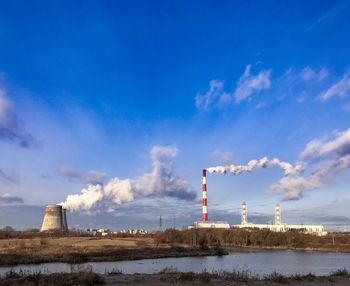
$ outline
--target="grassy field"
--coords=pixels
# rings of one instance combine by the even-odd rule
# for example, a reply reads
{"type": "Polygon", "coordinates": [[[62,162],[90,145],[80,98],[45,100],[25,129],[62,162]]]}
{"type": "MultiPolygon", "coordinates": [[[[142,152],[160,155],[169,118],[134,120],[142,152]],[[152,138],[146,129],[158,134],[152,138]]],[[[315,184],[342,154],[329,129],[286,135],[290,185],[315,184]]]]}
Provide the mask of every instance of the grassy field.
{"type": "Polygon", "coordinates": [[[92,237],[80,232],[60,233],[49,233],[5,231],[0,232],[0,265],[11,265],[31,263],[59,262],[76,263],[99,261],[115,261],[154,258],[196,256],[221,255],[226,254],[232,247],[249,248],[284,249],[323,251],[350,252],[350,234],[335,234],[319,237],[296,232],[278,233],[261,230],[232,230],[210,229],[178,230],[170,229],[145,236],[138,236],[120,237],[116,236],[106,237],[92,237]]]}
{"type": "Polygon", "coordinates": [[[177,257],[213,255],[217,254],[218,249],[208,248],[189,247],[185,245],[164,243],[160,244],[155,244],[153,238],[143,237],[113,238],[91,237],[36,237],[19,239],[16,238],[0,240],[0,265],[11,265],[31,263],[58,262],[79,263],[93,261],[111,261],[130,260],[150,258],[177,257]]]}

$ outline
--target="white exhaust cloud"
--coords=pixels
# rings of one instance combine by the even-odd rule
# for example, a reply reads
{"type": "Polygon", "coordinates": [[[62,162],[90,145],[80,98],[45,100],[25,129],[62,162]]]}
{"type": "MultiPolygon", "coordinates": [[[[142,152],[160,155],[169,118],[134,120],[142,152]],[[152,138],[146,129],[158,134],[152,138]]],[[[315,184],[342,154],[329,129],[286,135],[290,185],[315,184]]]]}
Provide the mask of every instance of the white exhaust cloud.
{"type": "Polygon", "coordinates": [[[284,200],[298,200],[304,197],[305,193],[313,190],[323,188],[332,182],[338,174],[350,168],[350,128],[342,132],[334,132],[332,135],[322,139],[316,139],[309,142],[301,153],[298,160],[294,165],[290,163],[281,161],[277,158],[270,160],[266,157],[256,160],[251,160],[245,165],[234,165],[220,166],[207,168],[208,173],[231,173],[237,175],[255,170],[272,166],[276,166],[280,168],[284,171],[284,175],[280,180],[269,187],[267,193],[273,195],[277,194],[282,195],[284,200]]]}
{"type": "Polygon", "coordinates": [[[295,165],[289,164],[291,163],[281,161],[276,158],[269,160],[266,156],[258,160],[251,160],[245,165],[237,165],[231,164],[233,165],[222,166],[210,167],[206,169],[209,173],[232,173],[236,175],[243,173],[250,172],[256,169],[266,168],[272,166],[276,166],[280,168],[284,171],[284,176],[288,176],[300,173],[303,169],[303,164],[299,163],[295,165]]]}
{"type": "Polygon", "coordinates": [[[112,204],[119,205],[143,198],[156,196],[161,197],[172,197],[184,200],[195,200],[196,194],[190,187],[187,181],[174,174],[173,169],[173,162],[178,153],[178,148],[169,146],[154,146],[151,150],[151,158],[153,169],[150,173],[146,173],[135,179],[124,179],[114,178],[104,185],[100,184],[89,184],[86,188],[82,189],[80,194],[67,195],[66,201],[59,203],[68,210],[77,211],[87,211],[112,204]]]}

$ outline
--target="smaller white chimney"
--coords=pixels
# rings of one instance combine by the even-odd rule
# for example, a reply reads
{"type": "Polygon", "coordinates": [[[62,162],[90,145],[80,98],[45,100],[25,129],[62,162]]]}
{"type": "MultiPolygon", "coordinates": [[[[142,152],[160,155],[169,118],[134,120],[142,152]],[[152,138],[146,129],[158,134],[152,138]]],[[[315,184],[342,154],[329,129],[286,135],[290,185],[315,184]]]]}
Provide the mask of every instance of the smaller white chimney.
{"type": "Polygon", "coordinates": [[[244,203],[242,203],[241,208],[241,224],[243,225],[247,224],[247,205],[244,201],[244,203]]]}
{"type": "Polygon", "coordinates": [[[281,218],[281,209],[279,204],[276,204],[275,209],[275,223],[276,225],[280,225],[282,223],[281,218]]]}

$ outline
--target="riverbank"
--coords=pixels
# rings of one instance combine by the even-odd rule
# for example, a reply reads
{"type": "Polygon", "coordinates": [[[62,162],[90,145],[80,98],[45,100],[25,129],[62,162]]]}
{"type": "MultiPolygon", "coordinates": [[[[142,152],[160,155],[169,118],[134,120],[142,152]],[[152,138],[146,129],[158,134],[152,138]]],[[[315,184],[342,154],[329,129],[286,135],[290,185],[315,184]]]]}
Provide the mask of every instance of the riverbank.
{"type": "Polygon", "coordinates": [[[151,286],[165,286],[171,284],[177,284],[185,286],[200,285],[216,286],[219,285],[229,285],[274,286],[283,284],[303,286],[324,286],[328,285],[345,286],[350,285],[350,277],[348,273],[340,271],[338,273],[326,276],[315,276],[311,274],[305,275],[284,276],[276,273],[271,274],[261,278],[252,276],[247,272],[231,272],[211,273],[205,272],[197,274],[191,272],[181,273],[176,272],[152,274],[141,274],[127,275],[123,274],[115,275],[108,275],[104,277],[105,285],[117,285],[134,286],[138,285],[151,286]]]}
{"type": "Polygon", "coordinates": [[[277,251],[289,250],[294,251],[310,252],[337,253],[350,253],[350,249],[334,246],[334,247],[299,247],[277,246],[240,246],[238,247],[232,246],[228,247],[224,247],[224,249],[230,253],[234,253],[242,251],[256,250],[277,251]]]}
{"type": "Polygon", "coordinates": [[[169,244],[165,244],[155,245],[152,238],[105,238],[83,237],[64,237],[62,238],[45,238],[23,239],[9,239],[0,241],[0,266],[8,266],[22,264],[35,264],[53,262],[78,263],[105,261],[112,261],[133,260],[157,258],[178,257],[186,257],[220,255],[226,254],[221,248],[207,248],[189,247],[185,245],[174,246],[169,244]]]}
{"type": "Polygon", "coordinates": [[[332,273],[327,276],[315,276],[311,274],[305,275],[295,275],[287,277],[277,273],[270,274],[260,278],[252,276],[249,271],[215,272],[210,273],[208,272],[197,273],[189,272],[180,272],[170,269],[166,269],[156,274],[126,274],[116,271],[102,275],[99,275],[90,271],[81,271],[69,273],[43,274],[39,273],[29,274],[18,274],[10,272],[0,278],[0,285],[19,285],[23,286],[36,285],[123,285],[134,286],[138,285],[163,286],[171,284],[189,285],[206,285],[210,286],[223,285],[250,285],[255,286],[266,285],[270,286],[283,284],[305,286],[324,286],[328,285],[345,286],[350,284],[350,275],[345,269],[332,273]]]}
{"type": "Polygon", "coordinates": [[[182,243],[159,242],[152,237],[34,237],[30,238],[20,238],[0,239],[0,266],[8,266],[22,264],[35,264],[53,262],[78,263],[91,262],[134,260],[158,258],[185,257],[204,256],[223,255],[229,252],[233,253],[252,250],[284,250],[322,252],[338,252],[349,253],[350,249],[336,246],[330,247],[321,246],[307,247],[275,246],[224,246],[222,247],[192,246],[182,243]]]}

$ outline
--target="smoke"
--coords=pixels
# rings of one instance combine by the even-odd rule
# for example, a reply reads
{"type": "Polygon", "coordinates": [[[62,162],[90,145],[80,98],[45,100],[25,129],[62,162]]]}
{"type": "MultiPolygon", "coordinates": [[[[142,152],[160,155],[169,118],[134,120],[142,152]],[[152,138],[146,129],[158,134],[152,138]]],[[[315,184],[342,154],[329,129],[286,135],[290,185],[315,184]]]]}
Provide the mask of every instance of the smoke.
{"type": "Polygon", "coordinates": [[[285,200],[299,200],[304,196],[305,192],[325,187],[327,185],[332,182],[337,175],[350,167],[350,128],[343,132],[338,132],[332,135],[331,139],[318,139],[310,141],[300,155],[300,160],[299,162],[305,166],[305,171],[308,171],[308,176],[301,173],[296,173],[289,177],[284,177],[268,189],[268,193],[273,194],[282,194],[285,200]]]}
{"type": "Polygon", "coordinates": [[[270,166],[276,166],[280,168],[284,171],[284,176],[288,176],[299,173],[303,170],[303,164],[299,163],[295,165],[289,164],[291,163],[281,161],[276,158],[269,160],[266,156],[258,160],[251,160],[245,165],[233,165],[235,164],[224,166],[220,166],[212,167],[205,169],[210,173],[232,173],[236,175],[243,173],[250,172],[256,169],[266,168],[270,166]]]}
{"type": "Polygon", "coordinates": [[[78,194],[68,195],[65,202],[59,203],[64,207],[70,210],[79,210],[88,211],[97,208],[105,207],[111,204],[115,205],[119,205],[143,198],[156,196],[161,197],[167,196],[183,200],[194,200],[197,194],[189,188],[187,181],[175,175],[173,171],[173,162],[178,153],[177,147],[163,146],[154,146],[151,150],[152,172],[146,173],[135,179],[124,179],[114,178],[104,185],[102,184],[89,184],[78,194]]]}
{"type": "Polygon", "coordinates": [[[232,173],[237,175],[243,173],[252,171],[255,169],[266,168],[270,166],[276,166],[280,168],[284,171],[284,176],[277,182],[273,184],[268,188],[267,193],[272,195],[281,194],[284,200],[298,200],[304,197],[306,192],[322,188],[330,184],[338,174],[350,168],[350,128],[342,132],[336,132],[329,136],[322,139],[316,139],[309,142],[301,153],[298,160],[294,165],[290,163],[281,161],[277,158],[270,160],[266,157],[256,160],[251,160],[245,165],[236,165],[220,166],[207,168],[208,173],[232,173]]]}

